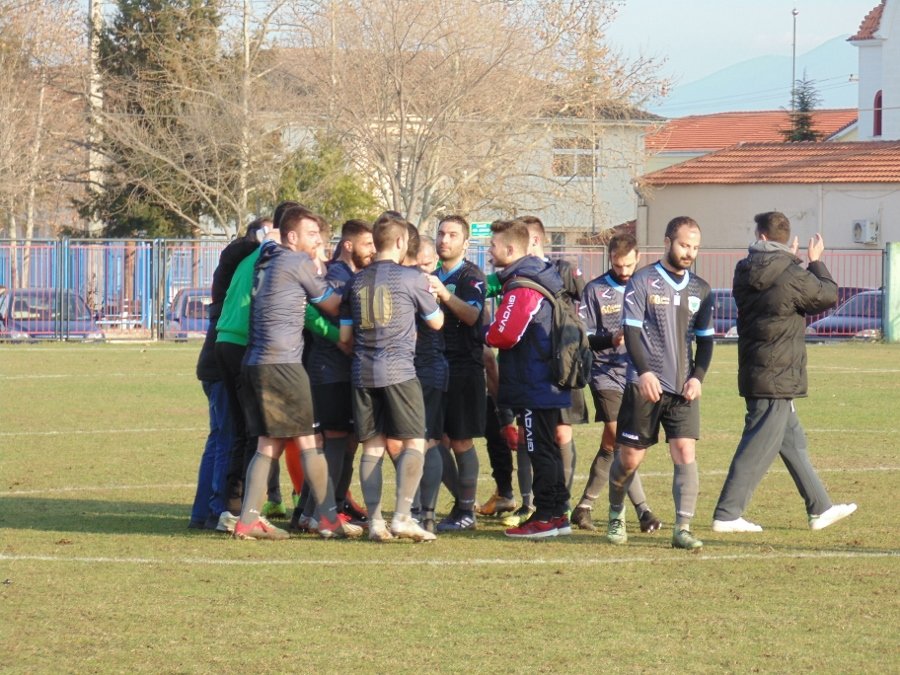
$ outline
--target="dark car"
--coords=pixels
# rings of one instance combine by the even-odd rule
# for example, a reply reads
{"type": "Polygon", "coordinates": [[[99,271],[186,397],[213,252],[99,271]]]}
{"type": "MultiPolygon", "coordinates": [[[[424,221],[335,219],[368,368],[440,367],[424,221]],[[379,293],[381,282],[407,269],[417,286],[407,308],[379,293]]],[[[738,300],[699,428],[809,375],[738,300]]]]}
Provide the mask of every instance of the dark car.
{"type": "Polygon", "coordinates": [[[0,293],[0,339],[15,341],[50,339],[85,340],[104,340],[104,335],[97,325],[95,316],[84,300],[72,290],[55,288],[31,288],[27,289],[7,289],[0,293]]]}
{"type": "Polygon", "coordinates": [[[183,288],[176,293],[166,313],[166,324],[164,336],[167,339],[184,340],[196,338],[201,339],[205,337],[209,321],[209,306],[211,302],[211,294],[209,288],[183,288]]]}
{"type": "Polygon", "coordinates": [[[737,307],[731,289],[726,288],[712,289],[714,305],[713,310],[713,317],[715,336],[720,337],[736,338],[737,307]]]}
{"type": "Polygon", "coordinates": [[[861,338],[880,339],[882,331],[882,320],[883,290],[865,290],[854,295],[838,307],[832,314],[809,325],[806,332],[808,336],[854,337],[861,338]]]}

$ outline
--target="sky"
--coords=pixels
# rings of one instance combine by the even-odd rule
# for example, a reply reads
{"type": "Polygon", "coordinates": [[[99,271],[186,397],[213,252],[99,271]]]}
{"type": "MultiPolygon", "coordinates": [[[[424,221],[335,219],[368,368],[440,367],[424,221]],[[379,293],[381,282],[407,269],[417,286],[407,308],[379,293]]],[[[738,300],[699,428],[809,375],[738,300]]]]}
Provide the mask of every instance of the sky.
{"type": "Polygon", "coordinates": [[[837,36],[854,34],[867,13],[878,4],[878,0],[623,0],[616,17],[608,32],[609,41],[629,57],[641,55],[667,58],[660,74],[671,79],[674,86],[692,82],[727,66],[758,56],[775,55],[790,56],[792,52],[793,19],[792,10],[797,8],[797,55],[802,54],[837,36]]]}

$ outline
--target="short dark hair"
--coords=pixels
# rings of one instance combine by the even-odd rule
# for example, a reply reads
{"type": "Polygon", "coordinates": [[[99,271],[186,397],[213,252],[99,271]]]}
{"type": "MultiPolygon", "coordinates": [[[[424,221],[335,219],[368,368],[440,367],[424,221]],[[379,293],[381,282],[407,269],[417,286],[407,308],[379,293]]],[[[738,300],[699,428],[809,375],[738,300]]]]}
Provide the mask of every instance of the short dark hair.
{"type": "Polygon", "coordinates": [[[776,211],[771,211],[758,214],[754,217],[757,232],[766,236],[767,239],[780,243],[785,244],[789,241],[791,232],[790,223],[788,219],[783,213],[776,211]]]}
{"type": "Polygon", "coordinates": [[[462,227],[463,232],[465,239],[469,239],[469,224],[463,216],[454,214],[450,214],[440,218],[438,222],[438,229],[440,229],[440,225],[446,222],[456,223],[462,227]]]}
{"type": "Polygon", "coordinates": [[[273,227],[276,229],[280,229],[281,224],[284,212],[291,208],[298,207],[305,208],[299,202],[287,200],[282,202],[277,205],[273,213],[272,219],[273,227]]]}
{"type": "Polygon", "coordinates": [[[543,222],[536,216],[530,215],[526,215],[518,218],[527,225],[530,231],[534,231],[541,235],[542,238],[546,236],[546,231],[543,222]]]}
{"type": "Polygon", "coordinates": [[[327,232],[330,228],[326,221],[320,216],[301,206],[293,206],[287,208],[281,215],[280,227],[278,228],[281,233],[283,242],[287,232],[299,230],[300,224],[303,220],[311,220],[317,223],[322,233],[327,232]]]}
{"type": "Polygon", "coordinates": [[[346,240],[364,234],[372,232],[372,225],[365,221],[358,219],[351,219],[344,222],[341,228],[341,239],[346,240]]]}
{"type": "Polygon", "coordinates": [[[381,252],[386,249],[399,237],[408,232],[407,222],[403,218],[385,217],[380,217],[376,222],[373,229],[373,238],[376,251],[381,252]]]}
{"type": "Polygon", "coordinates": [[[638,249],[638,245],[636,237],[630,233],[620,233],[613,236],[608,243],[608,255],[610,259],[624,256],[632,251],[638,249]]]}
{"type": "Polygon", "coordinates": [[[272,225],[272,219],[265,217],[259,217],[250,222],[247,227],[247,228],[243,238],[254,241],[259,241],[259,232],[264,229],[267,224],[272,225]]]}
{"type": "Polygon", "coordinates": [[[394,219],[405,220],[404,216],[399,212],[395,210],[384,210],[377,219],[380,219],[385,217],[396,218],[394,219]]]}
{"type": "Polygon", "coordinates": [[[490,227],[492,234],[501,234],[508,238],[510,242],[523,250],[527,251],[530,238],[530,232],[527,224],[521,219],[515,219],[511,220],[499,220],[492,222],[490,227]]]}
{"type": "Polygon", "coordinates": [[[696,221],[689,217],[685,216],[679,216],[669,221],[666,227],[665,233],[665,237],[671,241],[676,237],[679,230],[683,227],[695,228],[699,230],[700,228],[696,221]]]}
{"type": "Polygon", "coordinates": [[[406,223],[408,232],[408,243],[406,256],[409,258],[414,258],[418,255],[420,244],[420,236],[417,228],[411,223],[407,221],[406,223]]]}

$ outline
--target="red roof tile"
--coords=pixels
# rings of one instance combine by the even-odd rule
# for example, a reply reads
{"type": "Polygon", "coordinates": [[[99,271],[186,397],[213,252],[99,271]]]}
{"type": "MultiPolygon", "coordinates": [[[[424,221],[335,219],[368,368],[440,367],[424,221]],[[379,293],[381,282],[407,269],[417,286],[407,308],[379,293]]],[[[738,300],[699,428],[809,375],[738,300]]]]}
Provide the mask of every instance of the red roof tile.
{"type": "Polygon", "coordinates": [[[900,183],[900,141],[878,142],[812,143],[776,143],[742,144],[696,158],[643,176],[641,181],[650,185],[698,184],[869,183],[900,183]]]}
{"type": "Polygon", "coordinates": [[[874,39],[875,33],[879,30],[884,6],[884,0],[868,13],[861,23],[857,34],[849,38],[848,41],[865,40],[874,39]]]}
{"type": "MultiPolygon", "coordinates": [[[[743,142],[784,142],[783,132],[791,128],[790,113],[785,110],[747,112],[729,112],[706,115],[698,115],[670,120],[658,131],[645,137],[645,147],[648,152],[655,153],[667,151],[672,152],[702,151],[707,152],[724,148],[743,142]]],[[[827,138],[858,120],[858,111],[854,108],[843,109],[817,110],[813,112],[813,128],[827,138]]]]}

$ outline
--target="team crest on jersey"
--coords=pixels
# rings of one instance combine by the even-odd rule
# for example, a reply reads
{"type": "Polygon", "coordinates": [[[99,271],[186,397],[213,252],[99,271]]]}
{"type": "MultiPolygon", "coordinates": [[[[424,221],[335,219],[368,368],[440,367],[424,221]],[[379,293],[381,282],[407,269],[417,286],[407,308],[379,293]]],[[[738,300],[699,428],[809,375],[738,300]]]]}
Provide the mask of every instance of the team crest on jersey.
{"type": "Polygon", "coordinates": [[[689,296],[688,301],[688,308],[691,313],[696,313],[699,309],[701,302],[699,297],[695,296],[689,296]]]}
{"type": "Polygon", "coordinates": [[[610,288],[605,288],[601,294],[601,297],[605,299],[610,299],[613,297],[612,294],[612,289],[610,288]]]}
{"type": "Polygon", "coordinates": [[[455,293],[456,288],[456,284],[446,284],[445,286],[450,293],[455,293]]]}
{"type": "Polygon", "coordinates": [[[655,289],[656,290],[658,290],[662,288],[662,281],[659,279],[652,279],[650,283],[651,287],[655,289]]]}

